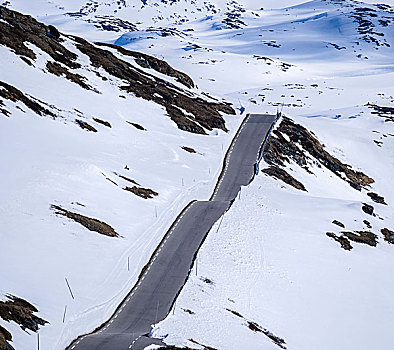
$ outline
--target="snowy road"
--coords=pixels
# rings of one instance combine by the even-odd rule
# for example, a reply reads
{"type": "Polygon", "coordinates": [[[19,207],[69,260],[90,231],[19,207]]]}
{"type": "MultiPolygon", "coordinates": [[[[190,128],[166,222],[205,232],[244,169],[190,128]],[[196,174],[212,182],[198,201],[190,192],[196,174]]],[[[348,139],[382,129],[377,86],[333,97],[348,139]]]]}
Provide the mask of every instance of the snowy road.
{"type": "Polygon", "coordinates": [[[254,175],[255,165],[259,158],[262,146],[277,116],[271,115],[252,114],[246,117],[231,145],[226,157],[222,173],[210,201],[195,201],[188,205],[173,224],[141,275],[137,284],[118,308],[110,320],[94,333],[80,338],[68,347],[74,350],[86,350],[141,349],[153,343],[160,344],[160,341],[146,337],[152,325],[165,318],[170,311],[175,300],[186,280],[190,271],[195,255],[213,224],[223,215],[237,195],[241,187],[249,184],[254,175]]]}

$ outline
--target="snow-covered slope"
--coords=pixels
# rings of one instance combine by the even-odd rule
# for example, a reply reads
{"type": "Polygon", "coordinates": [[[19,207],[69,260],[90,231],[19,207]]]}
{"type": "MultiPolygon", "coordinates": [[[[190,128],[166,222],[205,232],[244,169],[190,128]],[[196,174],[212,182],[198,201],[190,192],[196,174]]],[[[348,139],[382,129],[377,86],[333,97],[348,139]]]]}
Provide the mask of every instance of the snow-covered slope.
{"type": "MultiPolygon", "coordinates": [[[[237,109],[260,113],[282,109],[285,115],[312,132],[334,158],[375,180],[358,191],[349,185],[299,142],[292,142],[304,154],[305,164],[290,156],[281,164],[261,164],[261,169],[275,165],[304,186],[307,192],[291,187],[275,177],[260,174],[224,217],[221,227],[214,227],[198,257],[198,275],[193,271],[171,315],[154,329],[154,335],[166,336],[166,343],[200,348],[197,343],[222,349],[286,347],[290,349],[342,348],[357,349],[391,349],[389,328],[393,321],[390,294],[394,250],[381,229],[394,230],[394,220],[391,208],[394,198],[390,177],[394,162],[392,113],[377,106],[393,107],[394,55],[393,8],[352,1],[280,1],[280,6],[270,1],[99,1],[41,1],[8,0],[6,6],[31,15],[68,33],[161,58],[177,70],[188,74],[196,87],[186,87],[178,78],[147,67],[157,66],[151,58],[126,54],[110,46],[93,48],[109,50],[115,57],[128,63],[133,71],[173,85],[177,93],[213,102],[203,92],[232,103],[237,109]],[[376,235],[376,247],[356,242],[341,232],[369,231],[376,235]],[[387,205],[375,203],[368,194],[372,192],[384,197],[387,205]],[[362,211],[363,202],[373,206],[376,217],[362,211]],[[331,223],[333,219],[345,224],[345,229],[331,223]],[[340,248],[349,241],[350,252],[340,248]]],[[[180,121],[189,124],[191,116],[179,102],[181,120],[156,96],[150,101],[138,97],[138,89],[118,89],[130,85],[130,81],[88,56],[89,50],[79,47],[77,38],[62,36],[64,48],[77,55],[78,67],[66,66],[60,77],[49,72],[48,61],[58,61],[32,43],[25,44],[37,56],[31,67],[8,47],[1,45],[0,80],[19,89],[28,100],[13,101],[2,98],[7,117],[0,115],[1,165],[1,241],[5,248],[0,258],[1,292],[25,298],[39,309],[38,315],[51,323],[40,329],[42,349],[61,349],[74,337],[97,326],[108,317],[134,281],[173,218],[190,199],[208,198],[218,173],[223,153],[241,120],[240,116],[224,117],[228,134],[213,111],[213,124],[196,122],[209,136],[179,130],[180,121]],[[50,209],[51,204],[109,224],[121,237],[106,237],[90,231],[50,209]],[[159,195],[147,200],[122,189],[135,186],[153,190],[159,195]],[[41,107],[41,117],[26,105],[30,99],[41,107]],[[93,126],[98,132],[82,130],[76,119],[93,126]],[[65,279],[69,282],[76,299],[72,300],[65,279]],[[198,153],[187,153],[182,146],[194,148],[198,153]],[[142,126],[142,131],[129,122],[142,126]]],[[[16,349],[33,349],[37,338],[20,331],[18,325],[1,321],[0,325],[13,332],[16,349]]],[[[290,142],[291,133],[274,134],[290,142]]],[[[3,84],[0,94],[12,94],[3,84]]]]}
{"type": "MultiPolygon", "coordinates": [[[[0,70],[1,214],[1,293],[15,295],[27,300],[39,309],[41,317],[50,323],[40,331],[43,349],[62,349],[78,334],[91,330],[106,319],[131,287],[169,226],[184,206],[192,199],[209,197],[219,171],[223,154],[240,120],[237,116],[229,116],[227,125],[220,115],[233,112],[231,107],[203,96],[200,90],[190,87],[192,81],[184,74],[151,57],[105,47],[97,47],[76,37],[62,35],[56,40],[56,31],[22,15],[0,8],[0,44],[1,66],[0,70]],[[69,293],[66,277],[75,299],[69,293]],[[67,305],[66,316],[63,324],[63,314],[67,305]]],[[[13,335],[16,349],[33,349],[37,337],[17,331],[18,326],[0,321],[13,335]]]]}

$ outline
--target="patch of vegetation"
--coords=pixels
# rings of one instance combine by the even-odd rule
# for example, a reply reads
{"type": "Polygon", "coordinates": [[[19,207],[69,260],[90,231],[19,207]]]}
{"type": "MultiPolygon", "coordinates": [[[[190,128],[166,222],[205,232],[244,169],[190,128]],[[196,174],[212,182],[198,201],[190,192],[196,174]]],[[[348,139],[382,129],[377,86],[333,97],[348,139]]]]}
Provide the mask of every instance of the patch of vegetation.
{"type": "Polygon", "coordinates": [[[278,167],[279,166],[271,166],[267,168],[262,170],[262,172],[268,175],[278,179],[295,188],[303,191],[307,191],[305,187],[301,182],[297,180],[283,169],[278,167]]]}
{"type": "Polygon", "coordinates": [[[154,197],[154,196],[158,196],[158,193],[148,188],[139,187],[135,186],[131,187],[125,186],[127,187],[123,188],[125,190],[131,192],[136,195],[142,198],[146,199],[150,199],[154,197]]]}

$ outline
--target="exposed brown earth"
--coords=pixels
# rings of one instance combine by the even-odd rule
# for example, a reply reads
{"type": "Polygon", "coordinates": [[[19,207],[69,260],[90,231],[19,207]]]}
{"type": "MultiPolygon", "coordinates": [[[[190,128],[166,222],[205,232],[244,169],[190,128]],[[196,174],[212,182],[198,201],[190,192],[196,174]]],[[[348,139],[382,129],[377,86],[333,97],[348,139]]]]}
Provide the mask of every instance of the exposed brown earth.
{"type": "MultiPolygon", "coordinates": [[[[28,108],[40,116],[48,115],[53,118],[56,118],[55,114],[43,107],[38,103],[33,100],[32,98],[28,97],[22,92],[16,88],[4,82],[0,81],[0,97],[9,100],[13,102],[20,102],[24,104],[28,108]]],[[[0,99],[0,106],[2,104],[0,99]]],[[[7,115],[4,111],[3,113],[7,115]]],[[[0,24],[1,26],[1,21],[0,24]]]]}
{"type": "Polygon", "coordinates": [[[278,167],[279,166],[269,166],[271,167],[262,170],[262,172],[268,175],[281,180],[287,184],[297,189],[304,191],[306,191],[306,189],[302,183],[289,174],[283,169],[278,167]]]}
{"type": "Polygon", "coordinates": [[[106,236],[113,237],[119,237],[118,233],[109,225],[103,222],[96,219],[90,218],[80,214],[69,211],[57,205],[51,205],[51,209],[53,209],[56,214],[64,216],[80,224],[89,230],[94,231],[106,236]]]}
{"type": "Polygon", "coordinates": [[[158,193],[148,188],[144,188],[135,186],[131,187],[125,186],[127,187],[123,188],[125,190],[131,192],[136,195],[145,199],[150,199],[154,197],[154,196],[158,196],[158,193]]]}
{"type": "Polygon", "coordinates": [[[324,147],[315,136],[305,128],[287,117],[283,117],[279,127],[272,132],[267,143],[264,153],[264,158],[267,163],[271,165],[277,165],[283,167],[292,160],[311,174],[310,165],[314,163],[318,166],[324,166],[338,176],[342,178],[342,174],[345,174],[345,179],[354,189],[361,190],[375,181],[360,171],[355,171],[348,165],[343,163],[338,159],[334,157],[325,150],[324,147]],[[287,135],[289,141],[283,136],[287,135]]]}
{"type": "Polygon", "coordinates": [[[149,68],[166,75],[170,77],[174,77],[177,81],[189,88],[195,87],[193,80],[186,74],[177,70],[170,66],[167,62],[146,54],[134,51],[131,51],[119,46],[111,44],[101,43],[96,43],[96,45],[109,47],[115,49],[125,56],[130,56],[135,58],[135,62],[144,68],[149,68]]]}

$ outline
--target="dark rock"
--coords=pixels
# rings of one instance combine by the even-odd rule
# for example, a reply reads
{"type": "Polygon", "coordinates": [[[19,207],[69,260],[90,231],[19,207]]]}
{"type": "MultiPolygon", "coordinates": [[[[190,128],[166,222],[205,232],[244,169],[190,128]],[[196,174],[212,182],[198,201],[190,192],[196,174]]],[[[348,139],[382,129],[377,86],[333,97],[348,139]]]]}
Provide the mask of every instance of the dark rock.
{"type": "Polygon", "coordinates": [[[373,109],[374,111],[371,112],[371,114],[375,114],[382,118],[384,118],[386,122],[394,122],[394,107],[381,106],[374,104],[372,104],[368,103],[367,105],[368,107],[373,109]]]}
{"type": "Polygon", "coordinates": [[[112,128],[111,124],[107,121],[102,120],[98,118],[93,118],[94,121],[107,127],[112,128]]]}
{"type": "Polygon", "coordinates": [[[58,30],[53,25],[49,25],[48,28],[48,35],[49,35],[56,39],[56,40],[60,38],[60,34],[58,30]]]}
{"type": "Polygon", "coordinates": [[[363,222],[367,227],[367,228],[371,229],[372,227],[372,226],[368,220],[363,220],[363,222]]]}
{"type": "Polygon", "coordinates": [[[384,229],[381,229],[381,233],[384,235],[385,241],[390,242],[388,243],[394,244],[394,231],[390,230],[386,228],[382,228],[384,229]]]}
{"type": "Polygon", "coordinates": [[[374,212],[374,208],[373,206],[366,203],[363,203],[362,209],[366,214],[370,215],[374,215],[373,212],[374,212]]]}
{"type": "Polygon", "coordinates": [[[377,203],[387,205],[387,204],[384,199],[385,198],[381,196],[376,193],[372,192],[368,192],[367,194],[372,200],[373,201],[377,203]]]}
{"type": "Polygon", "coordinates": [[[269,166],[271,167],[262,170],[262,172],[268,175],[281,180],[287,184],[297,189],[304,191],[306,191],[305,187],[301,182],[297,180],[289,174],[283,169],[280,168],[276,166],[269,166]]]}
{"type": "Polygon", "coordinates": [[[341,231],[342,235],[346,237],[353,242],[365,244],[375,247],[377,244],[377,235],[371,232],[367,231],[357,231],[353,232],[341,231]]]}
{"type": "Polygon", "coordinates": [[[333,220],[332,223],[340,227],[345,228],[345,225],[341,222],[337,220],[333,220]]]}
{"type": "Polygon", "coordinates": [[[181,148],[186,151],[190,153],[196,153],[196,152],[193,148],[185,146],[182,146],[181,148]]]}
{"type": "Polygon", "coordinates": [[[341,236],[337,236],[335,233],[331,232],[327,232],[326,235],[331,238],[338,242],[344,250],[350,251],[353,247],[351,245],[349,240],[345,237],[341,236]]]}
{"type": "Polygon", "coordinates": [[[132,125],[139,130],[144,131],[145,129],[144,127],[139,124],[127,121],[127,123],[131,124],[132,125]]]}

